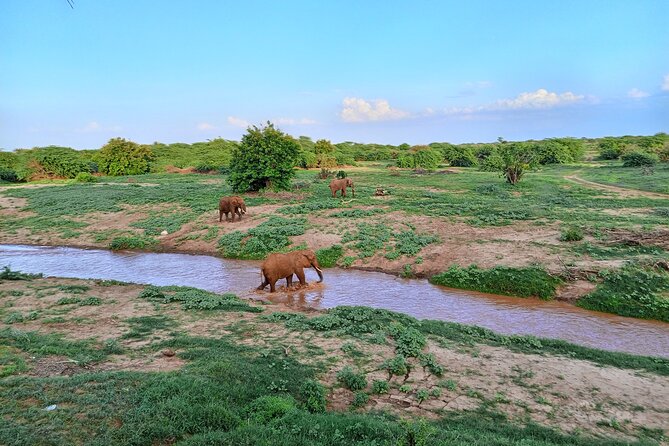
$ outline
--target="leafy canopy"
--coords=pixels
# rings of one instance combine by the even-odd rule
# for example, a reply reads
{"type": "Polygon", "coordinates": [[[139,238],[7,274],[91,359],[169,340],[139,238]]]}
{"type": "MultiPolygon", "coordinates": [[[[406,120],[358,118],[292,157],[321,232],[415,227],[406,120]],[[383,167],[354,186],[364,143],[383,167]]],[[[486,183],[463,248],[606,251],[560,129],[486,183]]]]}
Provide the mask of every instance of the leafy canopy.
{"type": "Polygon", "coordinates": [[[111,176],[134,175],[148,173],[150,169],[150,163],[154,158],[153,152],[149,146],[136,144],[137,143],[120,138],[113,138],[104,146],[100,150],[96,157],[99,171],[111,176]]]}
{"type": "Polygon", "coordinates": [[[291,180],[295,174],[294,167],[301,150],[297,140],[275,128],[273,124],[269,122],[263,127],[252,126],[248,128],[246,133],[242,138],[240,146],[233,152],[233,156],[230,166],[230,175],[229,180],[233,190],[238,192],[255,191],[265,188],[271,188],[277,190],[288,190],[291,186],[291,180]]]}

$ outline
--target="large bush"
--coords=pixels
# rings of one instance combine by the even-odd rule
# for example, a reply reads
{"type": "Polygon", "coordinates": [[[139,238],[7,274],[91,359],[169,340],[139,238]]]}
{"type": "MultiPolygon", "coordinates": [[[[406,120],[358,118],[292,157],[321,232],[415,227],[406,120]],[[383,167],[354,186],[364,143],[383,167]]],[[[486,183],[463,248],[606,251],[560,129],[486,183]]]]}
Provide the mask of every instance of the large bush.
{"type": "Polygon", "coordinates": [[[503,175],[506,179],[508,183],[515,185],[520,181],[526,171],[534,167],[537,162],[538,154],[529,143],[515,143],[503,142],[498,146],[499,164],[503,175]]]}
{"type": "Polygon", "coordinates": [[[652,166],[658,162],[658,156],[654,154],[639,151],[635,151],[624,154],[621,158],[623,161],[623,167],[635,167],[652,166]]]}
{"type": "Polygon", "coordinates": [[[81,157],[80,153],[73,149],[67,147],[50,146],[42,148],[36,148],[31,151],[34,169],[43,175],[68,178],[74,178],[79,172],[91,172],[88,163],[81,157]]]}
{"type": "Polygon", "coordinates": [[[440,152],[428,146],[414,146],[409,151],[398,154],[397,163],[398,167],[405,168],[413,168],[436,169],[443,158],[440,152]]]}
{"type": "Polygon", "coordinates": [[[233,190],[240,192],[249,191],[255,191],[265,188],[288,190],[291,188],[291,180],[295,174],[294,167],[298,159],[300,147],[296,140],[277,129],[269,121],[266,127],[249,127],[246,134],[242,138],[240,146],[234,151],[232,161],[230,165],[230,175],[229,180],[233,190]]]}
{"type": "Polygon", "coordinates": [[[582,141],[571,138],[554,138],[541,141],[535,144],[534,149],[537,153],[537,161],[541,164],[563,164],[578,161],[583,158],[584,152],[584,146],[582,141]]]}
{"type": "Polygon", "coordinates": [[[113,138],[104,146],[100,150],[96,158],[99,171],[112,176],[133,175],[148,173],[150,169],[150,162],[155,158],[150,146],[137,144],[137,143],[120,138],[113,138]]]}
{"type": "Polygon", "coordinates": [[[599,142],[599,158],[605,160],[612,160],[617,159],[621,156],[623,152],[623,148],[619,142],[615,140],[611,139],[605,139],[599,142]]]}

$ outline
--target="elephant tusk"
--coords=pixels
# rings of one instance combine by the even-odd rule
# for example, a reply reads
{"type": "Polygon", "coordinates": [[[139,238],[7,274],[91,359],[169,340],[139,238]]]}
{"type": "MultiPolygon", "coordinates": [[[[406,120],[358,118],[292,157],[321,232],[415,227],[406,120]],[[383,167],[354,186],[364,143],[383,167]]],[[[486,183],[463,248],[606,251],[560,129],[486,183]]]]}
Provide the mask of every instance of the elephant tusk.
{"type": "Polygon", "coordinates": [[[323,280],[323,274],[321,269],[315,266],[314,267],[314,268],[317,272],[319,276],[319,281],[316,283],[321,283],[323,280]]]}

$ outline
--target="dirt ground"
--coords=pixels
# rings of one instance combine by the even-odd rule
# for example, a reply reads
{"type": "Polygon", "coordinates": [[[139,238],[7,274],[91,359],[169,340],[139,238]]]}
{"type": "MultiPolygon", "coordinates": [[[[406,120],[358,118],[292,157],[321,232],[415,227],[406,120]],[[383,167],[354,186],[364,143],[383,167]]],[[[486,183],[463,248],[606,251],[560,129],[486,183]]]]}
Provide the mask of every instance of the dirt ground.
{"type": "MultiPolygon", "coordinates": [[[[151,344],[169,338],[175,331],[197,336],[217,338],[224,337],[259,348],[278,347],[301,362],[327,365],[318,378],[331,389],[327,400],[332,410],[347,410],[355,395],[337,384],[336,373],[346,365],[358,367],[367,373],[368,382],[389,379],[388,373],[378,365],[395,355],[392,345],[378,345],[353,337],[334,337],[326,333],[289,331],[280,323],[267,322],[254,313],[184,311],[178,304],[155,305],[137,297],[144,286],[134,285],[102,285],[99,281],[50,278],[28,281],[7,281],[0,283],[0,300],[4,312],[35,313],[39,317],[23,322],[0,323],[0,328],[45,333],[59,333],[72,340],[94,339],[101,342],[114,339],[119,341],[128,353],[114,356],[100,363],[81,365],[63,356],[25,357],[29,367],[26,375],[43,377],[112,370],[130,370],[159,372],[179,369],[187,363],[176,352],[151,350],[151,344]],[[129,318],[161,315],[177,322],[170,332],[160,329],[144,339],[123,338],[130,329],[129,318]],[[95,296],[101,299],[101,306],[58,305],[60,299],[73,295],[58,286],[88,286],[78,297],[95,296]],[[345,345],[359,354],[349,354],[341,347],[345,345]]],[[[669,378],[641,371],[604,367],[586,361],[556,356],[515,353],[503,348],[484,345],[458,345],[435,338],[429,339],[425,352],[433,354],[445,370],[441,377],[430,374],[415,360],[408,377],[391,377],[389,393],[381,395],[372,394],[363,410],[384,410],[404,417],[416,415],[437,419],[444,411],[469,411],[485,406],[505,413],[513,420],[524,422],[529,420],[567,432],[584,432],[592,435],[631,438],[642,429],[669,430],[669,378]],[[440,394],[421,402],[415,396],[419,389],[440,390],[440,394]]],[[[280,304],[263,303],[264,315],[274,311],[296,310],[280,304]]],[[[307,315],[320,314],[312,310],[307,315]]]]}

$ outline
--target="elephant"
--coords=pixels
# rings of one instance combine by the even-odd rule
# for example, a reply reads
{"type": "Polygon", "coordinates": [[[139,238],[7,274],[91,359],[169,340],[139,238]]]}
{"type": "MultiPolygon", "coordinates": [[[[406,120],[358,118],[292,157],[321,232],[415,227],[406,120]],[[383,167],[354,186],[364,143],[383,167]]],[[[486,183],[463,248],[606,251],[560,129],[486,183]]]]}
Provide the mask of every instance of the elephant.
{"type": "Polygon", "coordinates": [[[332,193],[332,198],[336,197],[336,192],[341,190],[341,196],[344,197],[346,196],[346,187],[350,186],[352,190],[352,196],[355,197],[355,193],[353,181],[349,178],[345,178],[341,179],[333,179],[330,183],[329,187],[332,193]]]}
{"type": "Polygon", "coordinates": [[[232,213],[231,221],[235,221],[234,220],[235,213],[239,216],[239,220],[241,220],[242,215],[246,213],[246,206],[244,201],[242,197],[236,196],[229,197],[222,197],[219,202],[219,222],[221,222],[223,214],[225,214],[226,222],[228,219],[228,213],[232,213]]]}
{"type": "Polygon", "coordinates": [[[275,284],[280,279],[285,278],[288,286],[291,286],[293,274],[295,274],[299,280],[301,285],[306,285],[305,274],[303,269],[313,267],[319,275],[319,283],[323,281],[323,275],[317,260],[316,255],[313,250],[300,250],[287,253],[276,253],[270,254],[262,264],[261,268],[262,274],[262,283],[257,289],[262,290],[268,285],[270,285],[270,292],[275,292],[275,284]]]}

